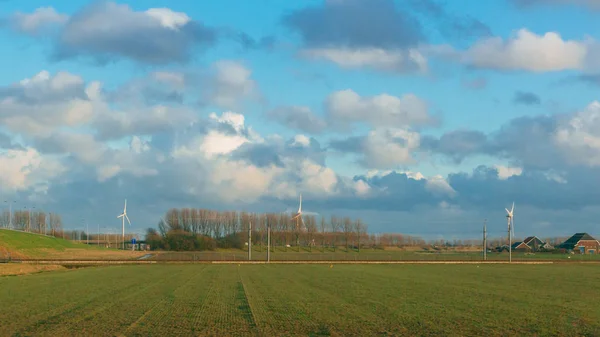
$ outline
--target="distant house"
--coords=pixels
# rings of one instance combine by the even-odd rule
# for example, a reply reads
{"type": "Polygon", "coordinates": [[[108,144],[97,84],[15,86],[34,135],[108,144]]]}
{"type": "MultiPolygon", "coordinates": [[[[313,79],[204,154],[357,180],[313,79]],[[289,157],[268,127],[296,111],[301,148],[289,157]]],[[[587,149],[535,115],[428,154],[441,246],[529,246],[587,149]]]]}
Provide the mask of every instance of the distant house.
{"type": "Polygon", "coordinates": [[[509,246],[505,244],[506,245],[498,246],[494,249],[497,252],[509,251],[509,246]]]}
{"type": "Polygon", "coordinates": [[[520,242],[516,242],[511,246],[512,250],[518,251],[537,252],[545,246],[545,242],[535,236],[532,236],[528,237],[524,240],[520,242]]]}
{"type": "Polygon", "coordinates": [[[567,251],[571,251],[582,254],[592,254],[597,253],[600,249],[600,242],[588,234],[586,233],[576,233],[571,237],[557,247],[559,249],[563,249],[567,251]]]}

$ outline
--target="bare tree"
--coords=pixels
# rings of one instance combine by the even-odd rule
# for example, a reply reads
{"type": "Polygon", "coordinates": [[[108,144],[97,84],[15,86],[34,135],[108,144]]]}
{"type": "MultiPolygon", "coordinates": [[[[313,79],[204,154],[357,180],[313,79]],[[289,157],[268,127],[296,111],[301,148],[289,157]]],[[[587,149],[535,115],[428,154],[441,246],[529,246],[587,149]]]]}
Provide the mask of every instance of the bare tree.
{"type": "Polygon", "coordinates": [[[316,217],[311,215],[306,217],[306,225],[307,235],[308,245],[311,252],[312,252],[312,248],[315,244],[315,239],[314,241],[315,234],[317,230],[316,217]]]}
{"type": "Polygon", "coordinates": [[[345,240],[346,252],[350,251],[349,250],[349,241],[352,235],[353,228],[351,219],[348,217],[344,217],[343,222],[344,242],[345,240]]]}
{"type": "Polygon", "coordinates": [[[362,223],[363,222],[359,219],[357,219],[355,220],[354,229],[356,234],[357,242],[357,246],[358,252],[360,252],[361,242],[361,237],[365,232],[366,234],[366,225],[362,223]]]}
{"type": "Polygon", "coordinates": [[[192,223],[192,219],[191,215],[192,213],[190,208],[184,208],[179,211],[180,216],[181,226],[184,232],[191,232],[192,223]]]}
{"type": "Polygon", "coordinates": [[[46,213],[42,211],[39,211],[35,213],[35,222],[36,226],[35,227],[37,232],[40,233],[47,234],[46,231],[46,213]]]}
{"type": "Polygon", "coordinates": [[[167,212],[166,217],[166,219],[165,219],[169,229],[175,231],[182,230],[182,228],[180,216],[180,211],[177,209],[171,209],[167,212]]]}
{"type": "Polygon", "coordinates": [[[50,230],[52,234],[52,236],[59,237],[63,237],[64,239],[64,233],[62,230],[62,220],[60,215],[55,213],[51,213],[49,217],[49,222],[50,230]]]}
{"type": "Polygon", "coordinates": [[[335,252],[337,247],[337,235],[339,228],[339,224],[338,220],[336,216],[332,215],[330,219],[331,235],[331,243],[333,247],[333,251],[335,252]]]}
{"type": "Polygon", "coordinates": [[[8,228],[10,223],[10,213],[8,210],[4,210],[0,216],[0,227],[4,228],[8,228]]]}
{"type": "Polygon", "coordinates": [[[28,220],[28,211],[18,210],[17,211],[13,211],[13,224],[14,228],[20,230],[24,230],[27,228],[28,220]]]}
{"type": "Polygon", "coordinates": [[[191,229],[192,233],[197,234],[201,233],[200,232],[200,221],[201,217],[200,216],[200,210],[195,208],[191,210],[191,229]]]}
{"type": "Polygon", "coordinates": [[[280,240],[280,244],[283,244],[285,252],[286,250],[287,252],[288,240],[288,230],[289,218],[287,214],[281,213],[279,219],[278,227],[279,227],[280,240]]]}
{"type": "Polygon", "coordinates": [[[256,228],[258,241],[260,246],[260,250],[262,253],[264,240],[265,239],[266,231],[268,223],[268,214],[261,214],[257,225],[256,228]]]}

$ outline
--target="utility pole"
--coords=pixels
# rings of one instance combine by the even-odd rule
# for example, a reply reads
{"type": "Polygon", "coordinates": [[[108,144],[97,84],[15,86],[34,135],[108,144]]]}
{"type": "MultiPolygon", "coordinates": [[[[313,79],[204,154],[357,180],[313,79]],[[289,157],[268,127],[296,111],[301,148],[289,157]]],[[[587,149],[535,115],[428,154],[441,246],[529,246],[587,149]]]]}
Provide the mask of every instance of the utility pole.
{"type": "Polygon", "coordinates": [[[483,235],[483,258],[485,262],[487,259],[487,236],[486,225],[487,219],[484,220],[483,235]]]}
{"type": "Polygon", "coordinates": [[[248,258],[249,262],[251,259],[251,252],[252,240],[251,236],[252,230],[252,225],[251,221],[249,221],[249,225],[248,240],[248,258]]]}
{"type": "Polygon", "coordinates": [[[267,225],[267,249],[267,262],[270,262],[270,252],[271,254],[270,248],[270,244],[271,242],[270,237],[271,225],[269,222],[267,225]]]}

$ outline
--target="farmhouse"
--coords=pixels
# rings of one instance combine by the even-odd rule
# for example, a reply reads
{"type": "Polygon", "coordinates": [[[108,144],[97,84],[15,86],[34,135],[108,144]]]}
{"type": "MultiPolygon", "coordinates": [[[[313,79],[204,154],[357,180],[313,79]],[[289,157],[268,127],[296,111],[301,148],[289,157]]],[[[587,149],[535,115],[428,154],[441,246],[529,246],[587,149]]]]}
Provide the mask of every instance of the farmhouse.
{"type": "Polygon", "coordinates": [[[519,251],[527,251],[536,252],[540,250],[546,244],[543,241],[535,236],[532,236],[528,237],[524,240],[520,242],[516,242],[511,246],[512,250],[519,251]]]}
{"type": "Polygon", "coordinates": [[[597,253],[600,248],[600,242],[588,234],[586,233],[576,233],[571,237],[567,240],[559,245],[558,248],[583,254],[592,254],[597,253]]]}

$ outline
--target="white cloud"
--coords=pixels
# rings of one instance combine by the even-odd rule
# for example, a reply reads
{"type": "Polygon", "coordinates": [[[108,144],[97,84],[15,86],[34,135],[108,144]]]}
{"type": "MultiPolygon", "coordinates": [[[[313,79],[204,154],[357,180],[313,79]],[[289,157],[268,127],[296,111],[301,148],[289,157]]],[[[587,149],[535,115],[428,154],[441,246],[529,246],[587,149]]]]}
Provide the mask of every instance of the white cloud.
{"type": "Polygon", "coordinates": [[[29,147],[22,150],[12,150],[0,151],[0,192],[8,193],[12,191],[21,190],[25,190],[29,188],[34,188],[39,191],[46,191],[51,179],[56,178],[67,170],[57,159],[49,156],[44,156],[33,148],[29,147]]]}
{"type": "Polygon", "coordinates": [[[175,12],[168,8],[152,8],[145,11],[147,15],[156,20],[164,27],[174,30],[179,30],[179,26],[180,27],[186,24],[191,21],[190,17],[186,14],[182,12],[175,12]]]}
{"type": "Polygon", "coordinates": [[[4,88],[0,88],[0,122],[12,131],[29,135],[48,135],[56,128],[64,126],[74,127],[82,125],[90,121],[94,114],[92,100],[87,96],[83,80],[78,76],[64,72],[59,72],[52,76],[46,71],[42,71],[31,78],[22,80],[20,82],[4,88]]]}
{"type": "Polygon", "coordinates": [[[317,164],[309,160],[304,160],[300,168],[302,183],[301,188],[306,189],[314,193],[319,193],[334,194],[336,185],[338,181],[336,173],[331,169],[317,164]]]}
{"type": "Polygon", "coordinates": [[[305,106],[280,106],[268,112],[266,115],[269,120],[275,121],[289,128],[299,130],[308,133],[316,134],[324,132],[328,125],[326,121],[318,115],[314,114],[310,108],[305,106]]]}
{"type": "Polygon", "coordinates": [[[174,62],[184,62],[188,60],[194,47],[212,45],[216,39],[216,33],[213,29],[206,27],[199,22],[193,20],[184,13],[173,11],[167,8],[151,8],[145,11],[137,11],[125,4],[120,4],[110,1],[94,1],[77,12],[66,22],[58,38],[54,41],[55,47],[54,58],[63,59],[81,56],[88,56],[99,62],[105,62],[114,59],[123,58],[149,64],[164,64],[174,62]]]}
{"type": "Polygon", "coordinates": [[[494,165],[498,172],[498,175],[499,179],[505,180],[513,176],[518,176],[522,174],[523,170],[522,168],[518,167],[511,167],[500,165],[494,165]]]}
{"type": "Polygon", "coordinates": [[[211,183],[214,193],[219,196],[221,200],[228,202],[241,201],[248,203],[255,201],[260,197],[267,194],[270,186],[277,175],[282,173],[283,169],[275,166],[271,166],[267,168],[259,168],[242,161],[233,161],[225,159],[218,159],[211,170],[211,183]]]}
{"type": "Polygon", "coordinates": [[[320,48],[316,49],[307,49],[300,52],[304,57],[315,59],[324,59],[332,62],[344,68],[359,68],[368,67],[383,71],[389,71],[402,73],[409,72],[426,72],[428,68],[427,60],[417,49],[401,50],[390,50],[378,48],[363,48],[359,49],[343,48],[320,48]]]}
{"type": "Polygon", "coordinates": [[[367,136],[363,145],[364,157],[362,160],[365,167],[383,169],[393,168],[405,164],[410,164],[415,162],[412,156],[412,152],[418,148],[420,143],[420,137],[418,133],[403,129],[389,129],[383,128],[372,130],[367,136]]]}
{"type": "Polygon", "coordinates": [[[214,112],[209,115],[209,118],[220,123],[225,123],[231,125],[235,131],[240,132],[244,129],[245,125],[245,119],[244,115],[230,111],[226,111],[219,116],[214,112]]]}
{"type": "Polygon", "coordinates": [[[300,134],[295,136],[292,144],[293,146],[297,146],[306,147],[310,145],[310,140],[307,136],[300,134]]]}
{"type": "Polygon", "coordinates": [[[68,15],[59,13],[52,7],[41,7],[36,9],[33,13],[27,13],[17,12],[11,17],[12,21],[13,27],[24,33],[31,34],[37,34],[44,30],[46,30],[53,25],[62,25],[68,21],[68,15]]]}
{"type": "MultiPolygon", "coordinates": [[[[48,71],[42,71],[37,74],[6,87],[0,87],[0,122],[11,131],[29,136],[48,137],[58,129],[66,127],[77,128],[91,125],[96,130],[98,139],[119,139],[133,134],[146,135],[190,124],[197,119],[194,112],[186,107],[167,106],[162,104],[147,105],[137,100],[124,101],[117,105],[110,101],[99,82],[86,83],[81,77],[67,72],[58,72],[52,76],[48,71]]],[[[143,88],[134,87],[135,95],[140,95],[143,88]]],[[[120,87],[117,91],[124,90],[120,87]]]]}
{"type": "Polygon", "coordinates": [[[232,136],[216,131],[211,130],[204,138],[203,142],[201,143],[200,148],[205,155],[210,158],[217,154],[226,154],[230,153],[249,140],[245,137],[237,135],[232,136]]]}
{"type": "Polygon", "coordinates": [[[251,77],[252,71],[239,62],[227,60],[215,62],[212,67],[214,72],[205,82],[205,90],[204,99],[208,102],[222,108],[231,109],[239,108],[241,103],[246,100],[261,100],[261,95],[258,85],[251,77]]]}
{"type": "Polygon", "coordinates": [[[517,31],[506,40],[499,37],[484,38],[476,43],[464,52],[459,52],[459,56],[462,62],[479,68],[486,68],[500,70],[522,70],[536,72],[542,72],[568,70],[582,70],[586,68],[586,61],[589,56],[590,48],[595,42],[588,40],[579,41],[575,40],[564,40],[557,32],[546,32],[541,36],[524,28],[517,31]]]}
{"type": "Polygon", "coordinates": [[[130,143],[130,149],[134,152],[138,154],[144,152],[150,151],[150,147],[147,141],[142,140],[141,138],[137,136],[133,136],[130,143]]]}
{"type": "Polygon", "coordinates": [[[358,196],[368,196],[371,191],[371,186],[370,188],[369,184],[362,180],[358,180],[354,182],[354,189],[356,192],[358,196]]]}
{"type": "Polygon", "coordinates": [[[114,164],[112,165],[106,165],[100,166],[97,170],[97,177],[98,181],[103,182],[115,176],[120,172],[121,172],[121,169],[119,165],[114,164]]]}
{"type": "Polygon", "coordinates": [[[352,90],[347,88],[347,90],[337,91],[329,95],[325,103],[327,111],[332,123],[350,123],[365,122],[376,127],[380,126],[385,127],[401,127],[419,125],[432,123],[433,119],[429,116],[427,103],[413,94],[408,94],[398,97],[387,94],[383,94],[372,96],[362,97],[352,90]]]}
{"type": "Polygon", "coordinates": [[[591,103],[582,111],[576,114],[557,128],[554,135],[554,142],[563,153],[568,160],[570,165],[584,164],[595,167],[600,166],[600,102],[595,101],[591,103]]]}
{"type": "Polygon", "coordinates": [[[451,187],[446,178],[440,175],[436,175],[427,179],[425,186],[427,190],[436,195],[443,196],[448,196],[452,197],[456,196],[457,192],[451,187]]]}
{"type": "Polygon", "coordinates": [[[549,170],[545,172],[544,173],[545,177],[549,180],[557,182],[562,184],[566,184],[568,182],[567,181],[564,176],[567,175],[565,174],[567,173],[554,170],[549,170]]]}

